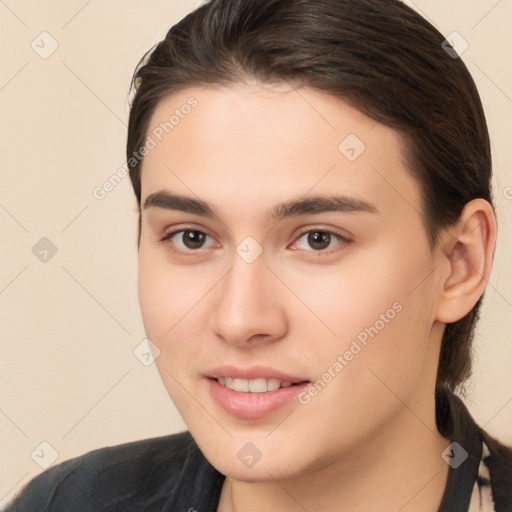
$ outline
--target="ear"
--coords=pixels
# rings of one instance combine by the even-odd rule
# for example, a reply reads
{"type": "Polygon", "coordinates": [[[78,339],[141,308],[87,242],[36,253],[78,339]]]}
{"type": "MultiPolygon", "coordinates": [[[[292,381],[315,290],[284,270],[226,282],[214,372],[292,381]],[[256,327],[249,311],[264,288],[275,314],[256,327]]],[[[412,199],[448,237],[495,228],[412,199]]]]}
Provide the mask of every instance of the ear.
{"type": "Polygon", "coordinates": [[[464,317],[473,307],[484,291],[489,279],[496,238],[496,219],[491,205],[486,200],[479,198],[471,201],[466,204],[457,222],[445,230],[441,237],[439,260],[441,271],[439,294],[436,312],[436,320],[445,323],[452,323],[464,317]]]}

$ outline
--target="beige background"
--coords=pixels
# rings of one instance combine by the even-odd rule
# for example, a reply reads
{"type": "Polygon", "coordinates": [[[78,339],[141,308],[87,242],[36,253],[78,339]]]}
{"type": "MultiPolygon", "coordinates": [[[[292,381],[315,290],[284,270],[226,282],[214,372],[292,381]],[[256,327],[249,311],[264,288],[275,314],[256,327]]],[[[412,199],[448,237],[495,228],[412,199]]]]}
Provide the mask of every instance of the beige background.
{"type": "MultiPolygon", "coordinates": [[[[56,456],[56,463],[98,447],[174,432],[185,427],[167,396],[153,365],[145,366],[132,353],[144,337],[136,293],[136,221],[134,197],[128,177],[99,201],[92,193],[124,164],[128,85],[137,60],[198,2],[187,1],[135,0],[43,1],[0,0],[2,63],[0,71],[1,145],[0,227],[2,235],[0,275],[0,309],[2,332],[0,364],[0,505],[56,456]],[[49,238],[59,251],[45,263],[33,254],[32,247],[43,237],[49,238]],[[59,47],[48,57],[53,44],[59,47]]],[[[512,443],[512,346],[509,333],[512,327],[512,285],[511,244],[512,182],[511,161],[512,75],[510,67],[512,4],[509,0],[417,0],[406,2],[427,16],[446,36],[455,30],[470,44],[463,57],[481,92],[492,138],[495,167],[495,194],[499,226],[497,254],[478,333],[475,375],[470,384],[472,395],[467,401],[477,421],[505,441],[512,443]]]]}

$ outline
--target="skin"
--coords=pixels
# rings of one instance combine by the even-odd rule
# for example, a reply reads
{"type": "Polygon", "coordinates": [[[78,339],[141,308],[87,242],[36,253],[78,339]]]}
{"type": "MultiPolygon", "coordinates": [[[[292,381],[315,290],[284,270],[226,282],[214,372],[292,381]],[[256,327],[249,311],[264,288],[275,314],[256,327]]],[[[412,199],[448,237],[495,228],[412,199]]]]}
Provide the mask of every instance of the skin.
{"type": "Polygon", "coordinates": [[[463,317],[479,299],[489,276],[496,229],[491,205],[479,198],[466,205],[458,222],[442,233],[439,248],[431,252],[420,216],[420,187],[405,166],[399,134],[330,96],[311,89],[253,83],[182,91],[162,100],[153,114],[148,134],[193,95],[199,104],[144,157],[142,177],[141,237],[139,251],[139,298],[146,334],[161,351],[156,363],[165,387],[205,456],[226,477],[218,511],[257,511],[434,511],[440,504],[449,468],[440,455],[450,442],[435,429],[434,390],[440,343],[445,324],[463,317]],[[261,419],[240,419],[229,414],[211,398],[204,374],[214,366],[228,363],[242,367],[263,364],[314,382],[324,374],[365,328],[371,326],[397,302],[402,308],[332,380],[305,405],[293,400],[261,419]],[[333,194],[346,195],[373,203],[379,212],[320,212],[288,217],[271,223],[265,213],[279,203],[300,198],[333,194]],[[157,207],[143,208],[147,196],[163,190],[208,202],[218,219],[157,207]],[[350,162],[337,147],[350,134],[355,134],[367,147],[356,160],[350,162]],[[207,234],[203,247],[187,248],[180,233],[162,243],[165,234],[182,229],[198,230],[207,234]],[[261,246],[262,254],[250,264],[237,254],[236,247],[249,235],[261,246]],[[350,244],[334,236],[325,250],[309,244],[307,233],[330,230],[350,240],[350,244]],[[253,467],[246,467],[236,455],[250,441],[263,455],[253,467]]]}

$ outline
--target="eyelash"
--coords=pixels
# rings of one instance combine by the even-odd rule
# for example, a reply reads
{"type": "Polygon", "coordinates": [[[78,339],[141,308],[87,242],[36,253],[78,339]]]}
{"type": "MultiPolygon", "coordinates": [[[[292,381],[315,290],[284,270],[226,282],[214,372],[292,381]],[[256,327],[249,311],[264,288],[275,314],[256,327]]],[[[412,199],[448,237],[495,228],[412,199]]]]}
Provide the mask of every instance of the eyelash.
{"type": "MultiPolygon", "coordinates": [[[[214,238],[204,232],[200,230],[193,227],[185,227],[180,229],[172,231],[166,234],[161,238],[159,240],[160,242],[165,243],[179,233],[183,233],[188,231],[202,234],[210,238],[214,238]]],[[[179,255],[192,256],[198,256],[194,253],[199,253],[202,248],[195,250],[189,250],[188,252],[175,248],[177,247],[169,246],[170,250],[175,253],[179,255]]]]}
{"type": "MultiPolygon", "coordinates": [[[[308,234],[317,232],[330,235],[330,236],[335,238],[338,242],[334,249],[333,248],[316,250],[306,250],[306,251],[320,256],[324,254],[329,255],[344,249],[353,242],[352,240],[334,231],[328,229],[316,228],[312,228],[304,231],[297,236],[294,243],[295,243],[303,237],[308,234]]],[[[305,250],[303,249],[297,249],[300,250],[305,250]]]]}
{"type": "MultiPolygon", "coordinates": [[[[333,249],[335,250],[330,249],[310,250],[305,252],[309,252],[320,255],[325,254],[331,254],[345,248],[353,242],[352,240],[332,230],[319,228],[305,230],[297,236],[294,243],[301,239],[305,235],[314,232],[324,233],[336,238],[340,242],[341,248],[333,249]]],[[[174,237],[175,235],[189,231],[199,233],[211,238],[214,238],[203,231],[190,227],[185,227],[180,229],[169,232],[159,239],[159,242],[165,243],[174,237]]],[[[193,254],[195,253],[199,253],[202,248],[194,250],[184,251],[170,245],[170,250],[178,255],[191,256],[196,256],[200,254],[193,254]]]]}

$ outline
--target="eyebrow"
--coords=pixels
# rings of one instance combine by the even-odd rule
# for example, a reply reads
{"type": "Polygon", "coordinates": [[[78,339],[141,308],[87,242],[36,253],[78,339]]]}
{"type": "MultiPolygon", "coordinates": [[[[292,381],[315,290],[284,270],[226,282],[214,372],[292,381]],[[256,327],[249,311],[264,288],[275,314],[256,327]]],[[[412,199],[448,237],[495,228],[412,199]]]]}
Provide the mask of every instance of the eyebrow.
{"type": "Polygon", "coordinates": [[[217,216],[209,204],[204,201],[190,197],[174,194],[164,191],[160,191],[148,195],[144,203],[144,209],[155,208],[170,210],[176,210],[194,214],[205,217],[212,218],[217,218],[217,216]]]}
{"type": "MultiPolygon", "coordinates": [[[[289,217],[311,214],[318,214],[326,212],[332,212],[353,213],[360,212],[379,213],[377,208],[373,203],[360,199],[343,195],[317,195],[287,201],[276,205],[267,212],[266,216],[269,221],[278,222],[289,217]]],[[[144,203],[143,209],[155,208],[180,211],[208,218],[220,220],[212,207],[206,201],[164,191],[160,191],[148,195],[144,203]]]]}

